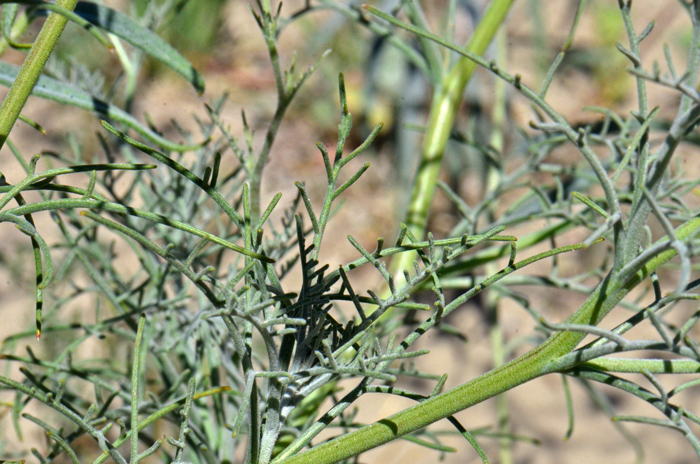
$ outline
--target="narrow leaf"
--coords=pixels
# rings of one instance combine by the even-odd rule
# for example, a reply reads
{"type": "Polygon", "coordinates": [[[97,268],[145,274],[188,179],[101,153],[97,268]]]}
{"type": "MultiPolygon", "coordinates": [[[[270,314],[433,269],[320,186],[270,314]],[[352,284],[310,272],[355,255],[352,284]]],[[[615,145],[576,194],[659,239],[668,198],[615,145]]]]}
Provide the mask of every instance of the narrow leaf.
{"type": "Polygon", "coordinates": [[[181,75],[191,83],[200,95],[204,92],[204,82],[201,76],[183,56],[154,32],[142,26],[121,12],[90,2],[81,1],[77,5],[74,12],[91,23],[102,28],[119,37],[163,63],[181,75]]]}
{"type": "MultiPolygon", "coordinates": [[[[170,150],[181,152],[198,148],[174,143],[162,137],[143,125],[130,115],[121,109],[95,97],[84,91],[64,82],[42,75],[32,91],[32,95],[51,100],[59,103],[73,106],[84,109],[125,125],[134,130],[146,138],[170,150]]],[[[0,61],[0,85],[10,87],[18,75],[19,67],[0,61]]]]}

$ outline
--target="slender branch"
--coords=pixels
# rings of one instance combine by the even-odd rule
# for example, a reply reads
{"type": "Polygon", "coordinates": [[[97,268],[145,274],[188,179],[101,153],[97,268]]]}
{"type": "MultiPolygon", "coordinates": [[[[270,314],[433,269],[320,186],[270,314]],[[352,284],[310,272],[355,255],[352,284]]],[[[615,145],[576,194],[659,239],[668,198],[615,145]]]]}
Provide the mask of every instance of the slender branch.
{"type": "MultiPolygon", "coordinates": [[[[68,20],[65,16],[53,12],[49,15],[24,62],[17,77],[0,107],[0,148],[2,148],[40,75],[44,66],[55,46],[68,20]]],[[[79,0],[58,0],[55,5],[70,11],[74,9],[79,0]]]]}

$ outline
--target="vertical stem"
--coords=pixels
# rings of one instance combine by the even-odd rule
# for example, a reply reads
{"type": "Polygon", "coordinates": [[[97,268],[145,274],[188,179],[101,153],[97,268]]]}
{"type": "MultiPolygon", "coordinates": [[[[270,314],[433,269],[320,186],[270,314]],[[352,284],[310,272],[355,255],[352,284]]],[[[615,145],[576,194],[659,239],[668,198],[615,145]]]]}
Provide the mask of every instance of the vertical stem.
{"type": "MultiPolygon", "coordinates": [[[[500,318],[498,303],[499,297],[494,289],[488,287],[485,299],[488,313],[491,314],[491,331],[490,335],[493,357],[494,368],[498,368],[506,363],[505,343],[500,318]]],[[[498,154],[502,155],[504,147],[504,130],[507,113],[506,82],[501,79],[496,79],[494,86],[495,97],[492,113],[492,132],[490,144],[498,154]]],[[[512,458],[509,419],[509,407],[506,392],[495,397],[497,421],[497,431],[501,436],[498,441],[500,464],[512,464],[512,458]]],[[[507,58],[507,35],[505,30],[501,29],[496,37],[497,55],[497,62],[500,67],[505,67],[507,58]]],[[[488,193],[494,190],[501,182],[501,170],[493,165],[488,163],[485,190],[488,193]]],[[[487,275],[495,274],[498,270],[494,262],[491,262],[485,266],[487,275]]],[[[492,203],[487,207],[491,222],[496,214],[496,205],[492,203]]]]}
{"type": "Polygon", "coordinates": [[[272,15],[270,0],[265,0],[259,4],[261,9],[260,18],[260,28],[264,37],[270,58],[278,96],[277,107],[273,118],[268,128],[264,143],[256,159],[248,170],[251,193],[251,223],[255,225],[260,217],[261,187],[263,170],[267,164],[272,147],[286,111],[291,101],[294,91],[290,93],[285,85],[285,77],[277,47],[277,18],[272,15]]]}
{"type": "MultiPolygon", "coordinates": [[[[47,60],[54,48],[67,22],[67,18],[59,14],[51,12],[48,17],[27,56],[11,88],[0,107],[0,149],[3,146],[23,108],[47,60]]],[[[55,4],[72,12],[75,7],[77,0],[58,0],[55,4]]]]}
{"type": "MultiPolygon", "coordinates": [[[[456,114],[461,103],[464,90],[477,66],[472,60],[463,57],[445,78],[442,88],[437,89],[436,96],[431,109],[428,128],[423,147],[421,161],[415,182],[406,222],[415,236],[420,239],[424,236],[427,217],[445,149],[451,135],[456,114]]],[[[514,0],[493,0],[482,20],[478,25],[473,36],[467,45],[467,49],[479,55],[483,54],[505,17],[514,0]]]]}
{"type": "MultiPolygon", "coordinates": [[[[422,149],[421,160],[413,186],[412,194],[405,222],[413,234],[420,240],[424,236],[428,216],[441,166],[443,155],[453,129],[455,117],[461,103],[464,90],[477,65],[472,60],[462,57],[444,79],[442,86],[436,89],[430,113],[428,126],[422,149]]],[[[479,23],[466,48],[479,55],[483,54],[499,27],[503,22],[514,0],[494,0],[479,23]]],[[[411,269],[414,258],[414,253],[402,253],[391,263],[394,273],[401,277],[403,270],[411,269]]]]}
{"type": "Polygon", "coordinates": [[[280,94],[278,97],[278,105],[265,137],[265,140],[249,176],[251,203],[251,223],[255,225],[260,218],[261,210],[261,187],[263,171],[268,162],[271,149],[283,120],[286,111],[289,105],[290,100],[286,94],[280,94]]]}
{"type": "MultiPolygon", "coordinates": [[[[629,224],[624,241],[625,246],[616,247],[615,270],[619,270],[636,256],[641,239],[641,226],[645,224],[651,207],[641,193],[647,183],[649,156],[648,130],[640,142],[637,159],[637,167],[634,178],[635,184],[629,224]]],[[[638,38],[634,29],[631,18],[631,2],[620,1],[621,14],[628,38],[631,53],[639,60],[633,63],[633,68],[638,71],[642,70],[641,56],[638,38]]],[[[648,114],[648,102],[645,79],[638,76],[636,77],[639,118],[646,118],[648,114]]],[[[684,100],[680,100],[682,109],[684,100]]]]}
{"type": "Polygon", "coordinates": [[[132,368],[131,403],[131,451],[130,464],[136,464],[138,461],[138,420],[139,396],[139,379],[141,367],[141,344],[143,336],[143,332],[145,323],[145,315],[142,314],[139,320],[134,349],[134,359],[132,368]]]}

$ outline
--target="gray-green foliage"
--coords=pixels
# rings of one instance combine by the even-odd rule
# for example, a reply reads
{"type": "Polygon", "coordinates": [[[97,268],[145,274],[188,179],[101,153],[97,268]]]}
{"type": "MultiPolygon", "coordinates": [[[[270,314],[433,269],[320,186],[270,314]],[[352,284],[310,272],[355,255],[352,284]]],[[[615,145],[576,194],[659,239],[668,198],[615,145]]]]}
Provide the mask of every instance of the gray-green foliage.
{"type": "MultiPolygon", "coordinates": [[[[8,408],[18,438],[33,424],[45,430],[51,445],[31,451],[42,464],[64,457],[74,461],[135,463],[145,458],[181,463],[339,462],[399,437],[444,453],[455,451],[441,442],[442,431],[425,427],[445,417],[486,462],[477,431],[469,431],[453,414],[544,374],[580,380],[599,402],[598,383],[615,387],[656,407],[659,417],[619,416],[615,419],[662,425],[681,432],[699,456],[700,443],[692,427],[700,421],[689,406],[674,403],[674,395],[699,383],[695,378],[667,391],[656,376],[700,371],[700,348],[692,335],[699,311],[678,323],[672,310],[682,301],[698,299],[691,261],[697,250],[698,211],[687,200],[700,181],[686,176],[671,160],[681,142],[691,141],[700,117],[700,96],[695,89],[700,58],[700,23],[695,5],[685,5],[694,28],[685,72],[679,72],[667,51],[666,72],[644,66],[638,48],[654,25],[637,35],[631,23],[630,2],[620,2],[620,17],[628,33],[628,45],[618,45],[636,77],[638,108],[628,116],[601,108],[602,123],[575,127],[546,101],[547,91],[570,46],[586,1],[581,1],[568,38],[537,91],[478,54],[430,31],[419,1],[406,0],[390,13],[370,6],[364,11],[341,2],[310,1],[287,19],[267,0],[250,8],[270,54],[278,102],[259,149],[243,114],[243,134],[237,138],[221,115],[226,97],[208,103],[208,120],[197,120],[199,134],[179,130],[185,144],[173,143],[129,113],[144,55],[163,61],[202,92],[203,79],[179,53],[149,30],[183,5],[176,1],[155,2],[132,19],[81,1],[72,19],[115,48],[123,68],[125,107],[74,83],[42,75],[33,91],[36,96],[85,109],[107,119],[100,140],[107,163],[88,164],[82,151],[26,160],[9,138],[6,143],[26,172],[25,179],[1,179],[0,222],[14,223],[32,242],[36,270],[37,336],[62,340],[62,349],[45,357],[16,349],[34,330],[6,337],[1,358],[8,366],[0,381],[14,396],[8,408]],[[397,225],[398,237],[388,247],[382,238],[371,251],[349,236],[359,258],[334,270],[323,264],[324,234],[340,197],[370,166],[351,168],[380,132],[380,124],[359,145],[346,147],[353,127],[341,73],[338,142],[333,150],[317,144],[325,171],[326,193],[320,205],[312,202],[305,184],[297,181],[298,196],[284,211],[276,211],[281,195],[261,205],[261,182],[281,124],[294,97],[326,55],[302,72],[278,52],[279,30],[294,19],[328,8],[384,37],[422,71],[436,98],[466,78],[460,67],[475,62],[498,77],[501,109],[506,108],[506,84],[531,103],[539,120],[530,124],[535,132],[522,131],[515,154],[504,152],[503,115],[494,110],[493,137],[485,144],[429,121],[426,138],[445,129],[483,160],[485,181],[479,202],[469,205],[446,182],[438,185],[461,215],[449,238],[419,237],[413,224],[397,225]],[[446,375],[416,370],[411,358],[429,354],[412,346],[428,331],[457,332],[444,318],[483,292],[494,342],[496,369],[443,393],[446,375]],[[547,321],[526,295],[513,289],[521,285],[562,289],[588,295],[586,302],[564,324],[547,321]],[[555,264],[548,275],[534,276],[517,272],[532,263],[600,244],[602,237],[610,244],[604,262],[563,278],[555,264]],[[365,428],[355,420],[354,402],[367,393],[398,395],[416,401],[417,405],[365,428]],[[536,322],[540,333],[519,343],[503,344],[497,301],[505,297],[520,303],[536,322]],[[681,97],[669,120],[670,108],[650,108],[646,87],[650,81],[674,89],[681,97]],[[374,266],[384,286],[365,293],[352,286],[352,271],[361,266],[374,266]],[[128,361],[119,363],[113,357],[84,359],[83,346],[97,338],[117,352],[129,347],[128,361]],[[90,317],[69,324],[62,309],[83,296],[93,302],[90,317]],[[33,215],[48,211],[61,236],[59,243],[48,245],[33,215]],[[401,377],[433,380],[431,391],[423,394],[395,386],[401,377]],[[117,244],[129,247],[139,266],[131,273],[117,267],[117,244]],[[548,157],[566,145],[582,154],[582,162],[556,163],[548,157]],[[545,228],[517,238],[504,233],[505,228],[546,220],[545,228]],[[627,321],[610,330],[597,325],[611,311],[629,311],[627,321]],[[655,296],[650,304],[626,296],[649,279],[655,296]],[[577,227],[591,230],[584,243],[563,245],[565,233],[577,227]],[[655,330],[651,339],[624,338],[628,331],[648,321],[655,330]],[[680,258],[675,280],[655,272],[676,256],[680,258]],[[335,426],[344,431],[338,439],[319,446],[318,434],[335,426]],[[415,258],[412,269],[390,266],[387,261],[405,253],[415,258]],[[652,391],[619,373],[641,373],[657,391],[652,391]],[[550,249],[523,260],[517,255],[545,242],[550,249]],[[394,33],[396,26],[418,36],[418,46],[394,33]],[[550,184],[535,183],[532,174],[548,172],[550,184]],[[529,193],[509,204],[509,194],[524,187],[529,193]],[[65,175],[85,173],[84,181],[61,182],[65,175]],[[416,301],[415,294],[427,289],[431,305],[416,301]],[[525,342],[532,351],[517,358],[513,353],[525,342]],[[641,359],[613,357],[619,352],[637,352],[641,359]],[[299,288],[290,288],[290,274],[301,276],[299,288]],[[93,438],[93,448],[77,445],[86,435],[93,438]],[[647,355],[650,350],[665,354],[663,361],[647,355]],[[338,382],[344,378],[352,387],[341,392],[338,382]],[[9,373],[14,365],[20,365],[23,377],[9,373]],[[596,340],[581,346],[585,334],[596,340]],[[417,319],[401,318],[407,309],[417,319]],[[651,233],[655,221],[662,233],[651,233]]],[[[3,47],[24,48],[16,39],[40,12],[41,2],[19,2],[31,5],[20,13],[10,3],[3,7],[3,47]]],[[[498,428],[500,458],[507,460],[515,437],[509,429],[507,405],[500,403],[498,428]]],[[[497,0],[482,24],[495,31],[512,1],[497,0]]],[[[12,65],[0,64],[0,82],[8,86],[23,77],[12,65]]],[[[450,2],[442,19],[452,28],[458,2],[450,2]]],[[[15,120],[2,113],[0,122],[11,127],[15,120]]],[[[21,459],[25,454],[8,452],[6,458],[21,459]]]]}

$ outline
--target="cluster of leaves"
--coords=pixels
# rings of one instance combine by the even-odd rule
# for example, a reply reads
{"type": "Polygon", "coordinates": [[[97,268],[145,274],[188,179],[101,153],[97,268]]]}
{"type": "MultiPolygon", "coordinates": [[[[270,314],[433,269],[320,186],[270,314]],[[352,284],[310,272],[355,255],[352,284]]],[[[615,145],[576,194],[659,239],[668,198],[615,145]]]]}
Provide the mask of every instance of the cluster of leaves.
{"type": "MultiPolygon", "coordinates": [[[[390,14],[369,6],[364,11],[337,2],[313,1],[286,19],[265,0],[251,9],[270,53],[278,103],[259,150],[244,115],[242,145],[220,117],[225,98],[209,103],[209,121],[197,121],[204,143],[180,129],[186,144],[175,144],[128,113],[144,52],[164,62],[202,91],[204,83],[188,62],[142,24],[154,26],[182,2],[168,1],[145,10],[139,21],[96,4],[80,2],[74,12],[37,1],[19,15],[15,3],[3,6],[4,44],[22,49],[16,38],[46,8],[68,17],[117,50],[127,80],[124,110],[105,97],[48,76],[39,78],[33,94],[98,113],[110,135],[100,138],[108,164],[86,164],[83,154],[43,156],[50,168],[38,172],[38,154],[28,164],[9,139],[7,144],[26,171],[26,178],[0,187],[0,221],[13,223],[32,240],[37,274],[37,336],[59,337],[66,346],[47,357],[17,354],[16,345],[36,332],[19,333],[4,340],[2,358],[8,369],[0,382],[15,395],[9,408],[17,435],[22,436],[22,417],[44,429],[52,444],[45,450],[31,449],[42,464],[66,455],[75,463],[88,459],[133,464],[154,454],[166,462],[334,463],[401,436],[444,453],[454,450],[440,442],[441,433],[424,427],[446,417],[486,461],[485,453],[454,413],[542,375],[554,373],[581,380],[598,400],[597,382],[632,394],[658,409],[665,419],[616,415],[616,419],[660,424],[681,431],[700,456],[700,442],[688,423],[700,423],[695,413],[671,401],[676,394],[699,383],[694,379],[667,392],[656,375],[700,371],[700,347],[690,335],[700,311],[676,325],[666,318],[683,300],[697,300],[699,281],[691,281],[691,260],[697,253],[698,212],[686,200],[700,182],[670,168],[672,157],[700,120],[700,96],[695,88],[700,60],[700,20],[694,5],[686,5],[694,30],[686,72],[678,74],[668,52],[667,75],[643,68],[638,45],[652,32],[652,23],[638,36],[631,25],[630,2],[619,2],[630,46],[618,45],[636,77],[639,108],[627,117],[602,109],[603,123],[574,127],[546,101],[547,91],[572,42],[585,2],[581,1],[568,38],[537,92],[473,50],[430,32],[419,2],[406,0],[390,14]],[[536,133],[522,133],[519,167],[510,169],[495,111],[492,144],[481,146],[440,125],[425,127],[427,141],[437,129],[479,148],[488,181],[477,204],[469,206],[447,183],[438,183],[462,217],[447,239],[425,238],[409,217],[391,248],[380,238],[371,252],[349,237],[361,257],[334,270],[323,264],[320,253],[335,201],[365,173],[368,163],[347,177],[343,170],[377,138],[381,124],[353,151],[345,153],[352,126],[341,74],[339,139],[334,153],[319,143],[328,188],[320,207],[313,204],[303,183],[297,183],[298,196],[284,212],[276,212],[280,193],[263,209],[260,183],[281,123],[295,95],[318,65],[299,73],[294,62],[285,71],[278,49],[279,30],[291,20],[329,7],[362,24],[405,53],[435,89],[435,101],[467,83],[465,63],[478,64],[500,79],[501,105],[507,106],[505,82],[534,106],[536,133]],[[541,331],[533,350],[506,363],[520,345],[495,343],[503,366],[444,393],[446,377],[418,372],[409,360],[427,352],[410,348],[429,330],[450,329],[445,318],[480,293],[485,293],[494,333],[499,330],[498,299],[511,297],[528,311],[541,331]],[[525,276],[515,272],[532,263],[599,243],[604,236],[612,244],[602,265],[562,278],[554,265],[549,276],[525,276]],[[520,285],[554,288],[590,295],[580,309],[562,325],[548,322],[526,296],[512,288],[520,285]],[[363,429],[350,406],[368,392],[397,395],[417,401],[418,405],[363,429]],[[649,106],[646,88],[649,80],[681,93],[676,116],[665,122],[649,106]],[[133,346],[126,368],[109,356],[79,361],[85,345],[98,338],[117,350],[133,346]],[[362,265],[374,265],[385,287],[365,294],[354,289],[348,275],[362,265]],[[64,307],[86,295],[93,303],[95,322],[65,323],[64,307]],[[657,269],[678,255],[681,269],[672,291],[663,296],[657,269]],[[62,237],[51,249],[32,215],[48,210],[62,237]],[[434,379],[435,387],[427,396],[393,386],[400,376],[434,379]],[[140,266],[128,274],[116,266],[118,244],[127,244],[140,266]],[[649,277],[655,285],[652,304],[623,299],[649,277]],[[506,227],[546,220],[546,227],[520,238],[501,234],[506,227]],[[551,162],[550,155],[571,144],[584,156],[580,164],[551,162]],[[627,321],[610,330],[597,326],[617,306],[632,312],[627,321]],[[341,427],[344,433],[338,440],[299,453],[330,427],[341,427]],[[588,228],[591,235],[581,244],[557,246],[566,232],[576,227],[588,228]],[[628,339],[623,335],[648,320],[655,329],[656,339],[628,339]],[[51,280],[67,283],[72,291],[44,302],[44,291],[51,280]],[[670,359],[608,357],[616,352],[664,352],[670,359]],[[412,331],[393,309],[422,310],[412,331]],[[516,254],[547,241],[552,249],[517,262],[516,254]],[[394,28],[405,29],[420,38],[418,50],[400,38],[394,28]],[[83,185],[60,184],[63,175],[89,173],[83,185]],[[657,391],[615,374],[642,373],[657,391]],[[414,302],[413,294],[430,288],[433,305],[414,302]],[[337,381],[354,378],[355,386],[339,398],[337,381]],[[223,155],[239,161],[231,172],[221,172],[223,155]],[[507,203],[510,192],[525,188],[530,192],[515,203],[507,203]],[[534,184],[532,174],[550,173],[551,185],[534,184]],[[650,217],[662,227],[663,237],[653,242],[650,217]],[[386,263],[397,256],[410,256],[411,267],[386,263]],[[12,380],[8,368],[19,363],[24,380],[12,380]],[[288,277],[299,271],[300,287],[290,290],[288,277]],[[96,447],[78,447],[80,437],[91,436],[96,447]],[[156,435],[157,424],[163,424],[167,446],[156,435]],[[54,272],[53,257],[60,248],[63,260],[54,272]],[[38,200],[27,203],[22,194],[31,190],[38,200]],[[140,164],[145,154],[158,164],[140,164]],[[580,347],[585,335],[598,339],[580,347]],[[29,404],[41,402],[39,417],[29,404]],[[128,136],[134,131],[145,143],[128,136]]],[[[497,427],[506,454],[513,439],[504,410],[497,427]]],[[[9,86],[21,75],[11,64],[0,64],[1,82],[9,86]]],[[[457,2],[451,2],[446,15],[451,30],[457,2]]],[[[427,217],[412,202],[408,212],[427,217]]],[[[427,201],[417,186],[419,204],[427,201]]]]}

